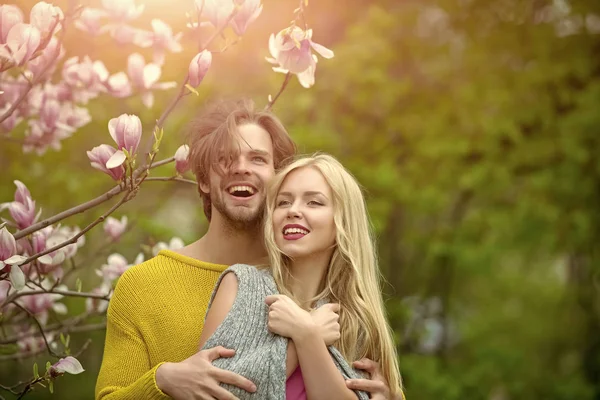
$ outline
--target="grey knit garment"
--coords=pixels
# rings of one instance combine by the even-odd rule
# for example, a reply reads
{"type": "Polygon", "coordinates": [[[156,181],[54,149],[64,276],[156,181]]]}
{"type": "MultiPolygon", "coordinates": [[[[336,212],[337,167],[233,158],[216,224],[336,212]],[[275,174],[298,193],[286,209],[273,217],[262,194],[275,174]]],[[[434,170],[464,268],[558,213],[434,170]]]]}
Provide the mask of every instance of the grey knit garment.
{"type": "MultiPolygon", "coordinates": [[[[203,347],[205,349],[220,346],[237,350],[232,358],[220,358],[212,362],[214,366],[240,374],[256,384],[258,390],[254,393],[249,393],[232,385],[222,384],[223,387],[242,400],[253,399],[284,400],[286,392],[286,360],[288,339],[269,332],[267,327],[268,315],[268,307],[265,303],[266,296],[278,293],[274,280],[269,271],[242,264],[236,264],[224,271],[217,282],[209,303],[209,308],[224,274],[232,272],[238,277],[238,290],[236,298],[229,313],[203,347]]],[[[329,346],[329,351],[336,366],[345,379],[362,378],[361,374],[350,366],[335,347],[329,346]]],[[[365,400],[369,398],[365,392],[355,391],[358,399],[365,400]]]]}

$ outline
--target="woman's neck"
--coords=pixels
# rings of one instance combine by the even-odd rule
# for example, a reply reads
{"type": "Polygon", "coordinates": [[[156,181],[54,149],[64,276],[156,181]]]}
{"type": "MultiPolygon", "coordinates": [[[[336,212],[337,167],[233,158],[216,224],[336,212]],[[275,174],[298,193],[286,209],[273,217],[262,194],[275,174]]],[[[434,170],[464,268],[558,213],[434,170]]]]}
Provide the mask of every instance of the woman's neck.
{"type": "Polygon", "coordinates": [[[303,308],[308,309],[312,308],[311,300],[319,293],[328,268],[331,257],[331,253],[327,252],[291,260],[289,267],[290,273],[292,277],[288,283],[290,291],[298,300],[303,308]]]}

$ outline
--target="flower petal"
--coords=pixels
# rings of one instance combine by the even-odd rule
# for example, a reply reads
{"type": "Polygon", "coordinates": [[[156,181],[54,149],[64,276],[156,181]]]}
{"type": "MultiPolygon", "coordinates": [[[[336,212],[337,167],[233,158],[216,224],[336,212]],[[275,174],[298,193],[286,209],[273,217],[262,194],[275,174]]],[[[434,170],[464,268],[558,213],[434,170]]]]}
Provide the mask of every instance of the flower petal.
{"type": "Polygon", "coordinates": [[[20,290],[24,288],[25,284],[25,276],[22,271],[18,266],[14,265],[11,268],[10,275],[10,279],[11,283],[15,290],[20,290]]]}
{"type": "Polygon", "coordinates": [[[115,168],[122,165],[125,161],[126,157],[123,151],[119,150],[113,154],[108,160],[106,163],[106,168],[115,168]]]}

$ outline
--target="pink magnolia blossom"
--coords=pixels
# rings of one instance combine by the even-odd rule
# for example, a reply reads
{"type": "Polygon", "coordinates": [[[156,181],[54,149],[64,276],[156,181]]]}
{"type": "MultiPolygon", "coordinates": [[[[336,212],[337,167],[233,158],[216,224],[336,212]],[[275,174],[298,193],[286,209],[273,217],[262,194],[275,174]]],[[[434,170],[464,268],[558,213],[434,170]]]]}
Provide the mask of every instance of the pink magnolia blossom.
{"type": "Polygon", "coordinates": [[[30,23],[39,30],[43,41],[44,41],[51,35],[60,28],[60,22],[64,20],[64,15],[61,9],[58,7],[43,1],[40,1],[33,6],[30,12],[30,23]]]}
{"type": "Polygon", "coordinates": [[[164,242],[158,242],[152,249],[152,253],[153,255],[157,255],[161,250],[174,250],[182,248],[185,246],[183,240],[177,237],[173,237],[169,242],[168,244],[164,242]]]}
{"type": "Polygon", "coordinates": [[[130,96],[132,92],[131,84],[127,75],[125,72],[119,72],[110,76],[107,82],[106,86],[109,94],[113,96],[118,98],[122,98],[130,96]]]}
{"type": "Polygon", "coordinates": [[[0,6],[0,44],[6,43],[7,36],[11,28],[15,25],[24,21],[24,17],[22,11],[15,5],[9,5],[5,4],[0,6]]]}
{"type": "Polygon", "coordinates": [[[71,356],[66,357],[61,359],[50,367],[50,372],[51,376],[67,373],[72,374],[77,374],[81,373],[85,371],[82,366],[80,362],[75,358],[71,356]]]}
{"type": "Polygon", "coordinates": [[[114,168],[123,164],[126,160],[126,156],[123,150],[127,150],[130,155],[134,155],[141,139],[142,131],[142,125],[140,119],[135,115],[122,114],[119,117],[111,119],[108,124],[109,133],[117,145],[118,149],[106,163],[106,168],[114,168]]]}
{"type": "MultiPolygon", "coordinates": [[[[105,313],[108,307],[108,301],[101,299],[88,297],[85,302],[86,308],[86,312],[91,313],[105,313]]],[[[111,286],[103,284],[99,287],[92,289],[91,293],[101,295],[108,295],[111,290],[111,286]]]]}
{"type": "Polygon", "coordinates": [[[296,74],[302,86],[308,88],[314,84],[314,76],[316,68],[317,58],[310,50],[314,50],[325,58],[332,58],[334,55],[332,51],[319,44],[312,41],[312,30],[310,29],[305,31],[296,26],[292,28],[287,28],[279,32],[276,36],[272,34],[269,40],[269,48],[272,58],[266,59],[273,64],[278,65],[272,69],[277,72],[296,74]]]}
{"type": "MultiPolygon", "coordinates": [[[[42,349],[46,349],[45,339],[41,336],[32,335],[34,336],[28,336],[17,341],[17,345],[20,351],[26,353],[38,353],[42,349]]],[[[50,344],[54,340],[55,334],[51,332],[45,333],[46,339],[50,344]]]]}
{"type": "Polygon", "coordinates": [[[25,203],[27,199],[31,197],[30,193],[27,187],[21,181],[17,180],[13,181],[17,187],[14,198],[16,202],[25,203]]]}
{"type": "Polygon", "coordinates": [[[109,237],[111,241],[117,242],[125,230],[127,226],[127,216],[123,216],[120,220],[109,216],[103,225],[105,234],[109,237]]]}
{"type": "Polygon", "coordinates": [[[27,63],[38,49],[41,43],[41,33],[37,28],[29,24],[21,23],[17,23],[9,30],[6,40],[6,44],[4,48],[0,48],[0,57],[8,58],[18,66],[21,66],[27,63]]]}
{"type": "MultiPolygon", "coordinates": [[[[81,236],[75,242],[62,247],[50,253],[45,256],[38,259],[40,263],[45,265],[48,270],[52,270],[56,267],[60,266],[64,261],[73,257],[77,253],[78,249],[84,245],[85,241],[85,236],[81,236]]],[[[69,227],[51,227],[51,229],[44,232],[46,236],[46,241],[45,246],[48,250],[71,239],[81,231],[78,227],[71,228],[69,227]]]]}
{"type": "Polygon", "coordinates": [[[117,279],[128,269],[132,266],[139,264],[143,261],[143,254],[140,252],[132,264],[128,263],[125,257],[117,253],[113,253],[107,258],[107,263],[102,266],[100,270],[96,270],[97,275],[103,278],[104,284],[109,287],[111,287],[113,282],[117,279]]]}
{"type": "Polygon", "coordinates": [[[246,31],[249,25],[255,21],[262,12],[262,7],[261,0],[245,0],[234,17],[233,18],[230,23],[233,30],[238,36],[242,36],[246,31]]]}
{"type": "Polygon", "coordinates": [[[65,53],[64,47],[61,44],[59,49],[59,40],[53,35],[48,43],[48,44],[44,49],[39,56],[28,62],[27,69],[32,72],[33,76],[37,78],[38,76],[42,75],[46,77],[50,77],[56,69],[57,65],[57,61],[63,57],[65,53]]]}
{"type": "Polygon", "coordinates": [[[151,90],[161,90],[172,88],[176,86],[176,82],[158,82],[162,72],[161,67],[153,63],[146,64],[143,56],[138,53],[134,53],[129,56],[128,61],[127,72],[132,84],[132,86],[142,94],[142,103],[148,108],[152,108],[154,101],[154,97],[151,90]]]}
{"type": "Polygon", "coordinates": [[[103,144],[94,148],[90,151],[87,151],[87,155],[91,162],[91,166],[107,174],[112,177],[116,181],[120,181],[125,173],[125,168],[121,165],[114,168],[107,168],[106,164],[110,158],[114,155],[117,150],[109,145],[103,144]]]}
{"type": "Polygon", "coordinates": [[[77,28],[88,33],[93,36],[96,36],[100,34],[105,30],[101,25],[101,19],[109,15],[105,10],[85,7],[82,11],[78,19],[76,19],[74,23],[77,28]]]}
{"type": "Polygon", "coordinates": [[[212,53],[207,50],[203,50],[194,57],[190,63],[188,70],[189,82],[191,86],[196,87],[200,84],[210,67],[212,62],[212,53]]]}
{"type": "Polygon", "coordinates": [[[134,0],[102,0],[102,4],[108,15],[111,21],[121,22],[125,22],[133,20],[139,17],[143,11],[145,6],[142,4],[136,7],[134,0]]]}
{"type": "Polygon", "coordinates": [[[202,15],[207,18],[214,27],[218,29],[223,25],[234,10],[235,5],[232,0],[196,0],[196,5],[199,10],[202,6],[202,15]]]}
{"type": "Polygon", "coordinates": [[[106,83],[109,77],[109,73],[104,65],[101,61],[93,61],[86,55],[80,62],[78,57],[73,57],[65,61],[62,72],[63,78],[67,84],[76,90],[75,99],[79,102],[85,104],[91,99],[97,97],[98,93],[106,91],[106,83]]]}
{"type": "Polygon", "coordinates": [[[165,53],[167,51],[175,53],[182,51],[182,47],[179,42],[183,33],[173,34],[171,27],[160,19],[153,19],[151,23],[153,30],[149,37],[149,43],[153,48],[153,62],[158,65],[164,65],[165,53]]]}
{"type": "Polygon", "coordinates": [[[17,264],[25,260],[25,257],[17,254],[17,249],[16,242],[12,234],[4,227],[0,231],[0,271],[5,272],[8,270],[11,284],[15,290],[21,290],[25,284],[25,277],[21,269],[17,264]]]}
{"type": "Polygon", "coordinates": [[[174,155],[175,161],[175,165],[176,171],[180,174],[185,173],[189,168],[188,158],[189,154],[189,145],[181,145],[177,150],[174,155]]]}
{"type": "Polygon", "coordinates": [[[8,209],[11,216],[19,229],[23,229],[28,227],[34,224],[40,216],[36,215],[35,205],[35,201],[28,197],[24,203],[16,202],[16,201],[9,204],[8,209]]]}
{"type": "MultiPolygon", "coordinates": [[[[59,294],[51,293],[43,293],[39,294],[33,294],[20,297],[17,302],[31,313],[36,316],[41,324],[45,325],[47,322],[50,310],[62,315],[67,314],[68,310],[65,304],[59,302],[64,296],[59,294]]],[[[50,290],[53,286],[52,281],[45,279],[42,283],[42,287],[47,290],[50,290]]],[[[69,289],[64,285],[59,285],[54,289],[61,291],[65,291],[69,289]]],[[[33,290],[26,286],[22,291],[23,294],[33,290]]]]}

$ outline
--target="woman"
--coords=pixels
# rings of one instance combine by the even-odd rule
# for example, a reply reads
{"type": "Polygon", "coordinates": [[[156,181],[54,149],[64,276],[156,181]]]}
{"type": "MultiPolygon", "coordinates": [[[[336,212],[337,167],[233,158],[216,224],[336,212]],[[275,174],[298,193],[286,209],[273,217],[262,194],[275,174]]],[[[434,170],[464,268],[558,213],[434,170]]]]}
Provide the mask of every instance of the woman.
{"type": "Polygon", "coordinates": [[[326,154],[296,160],[273,177],[268,193],[264,234],[270,265],[259,269],[243,265],[235,265],[223,273],[213,295],[201,338],[201,347],[223,346],[236,349],[236,357],[214,361],[216,366],[234,371],[257,383],[258,390],[253,395],[228,387],[237,397],[258,398],[361,399],[369,398],[365,393],[350,391],[343,380],[358,377],[357,372],[348,365],[351,361],[366,357],[378,361],[393,394],[401,393],[401,382],[394,343],[385,315],[378,279],[378,268],[364,198],[357,182],[336,159],[326,154]],[[339,303],[339,339],[330,347],[326,337],[313,321],[310,311],[328,302],[339,303]]]}

